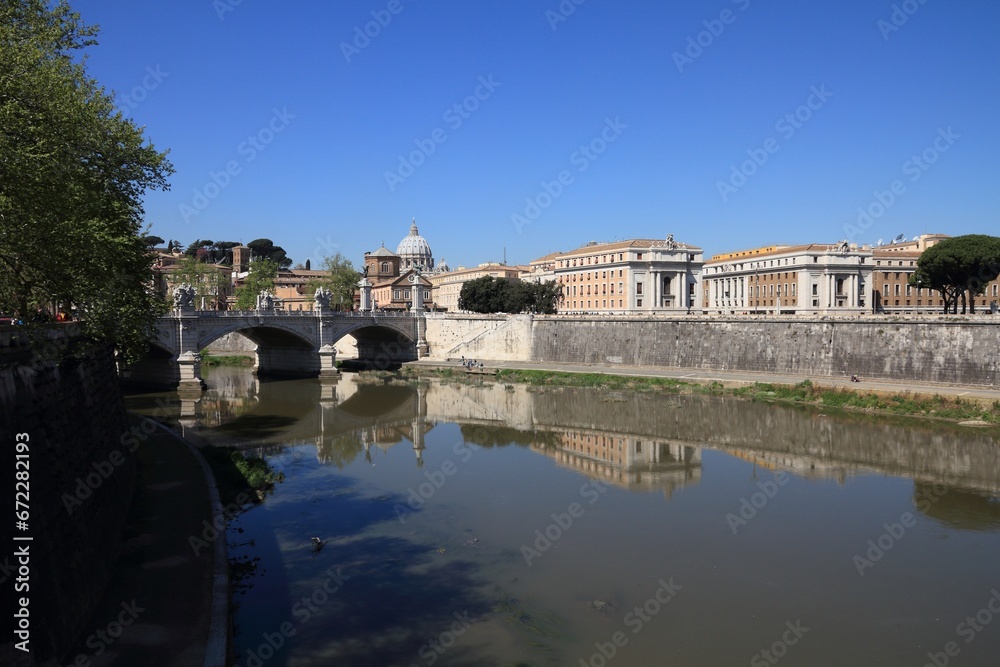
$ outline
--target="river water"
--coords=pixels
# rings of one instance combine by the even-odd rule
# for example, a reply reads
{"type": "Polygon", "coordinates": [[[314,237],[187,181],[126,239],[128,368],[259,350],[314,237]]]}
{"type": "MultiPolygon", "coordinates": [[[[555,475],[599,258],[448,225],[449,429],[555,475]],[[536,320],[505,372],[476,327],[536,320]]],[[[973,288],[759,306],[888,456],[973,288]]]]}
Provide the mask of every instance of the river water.
{"type": "Polygon", "coordinates": [[[334,384],[311,380],[259,382],[246,371],[215,370],[206,377],[211,389],[196,399],[165,396],[185,431],[239,443],[264,457],[286,476],[263,502],[240,515],[229,527],[230,557],[257,566],[236,595],[237,665],[484,665],[646,665],[1000,665],[1000,452],[993,433],[964,427],[773,405],[718,396],[686,396],[579,388],[547,389],[483,382],[406,382],[346,375],[334,384]]]}

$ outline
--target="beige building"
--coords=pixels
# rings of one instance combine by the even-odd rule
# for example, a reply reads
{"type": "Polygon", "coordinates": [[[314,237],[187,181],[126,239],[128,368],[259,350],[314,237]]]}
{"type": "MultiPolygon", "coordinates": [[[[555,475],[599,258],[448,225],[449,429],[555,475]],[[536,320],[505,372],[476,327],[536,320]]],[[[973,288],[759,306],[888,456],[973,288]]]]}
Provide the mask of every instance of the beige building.
{"type": "MultiPolygon", "coordinates": [[[[713,256],[705,265],[703,274],[704,288],[703,310],[707,313],[736,314],[839,314],[884,313],[936,313],[942,311],[944,304],[939,291],[911,286],[908,279],[916,270],[919,258],[926,249],[949,237],[941,234],[923,234],[909,241],[903,240],[873,247],[842,243],[789,246],[775,245],[713,256]]],[[[994,278],[986,287],[985,293],[975,298],[975,308],[987,311],[1000,297],[1000,282],[994,278]]]]}
{"type": "Polygon", "coordinates": [[[449,312],[458,312],[461,289],[466,282],[487,276],[499,279],[516,280],[520,278],[522,272],[526,267],[509,266],[495,263],[485,263],[473,268],[460,267],[456,270],[443,273],[436,273],[429,277],[432,288],[431,297],[434,310],[445,310],[449,312]]]}
{"type": "Polygon", "coordinates": [[[671,235],[665,240],[637,239],[608,243],[593,242],[572,251],[547,255],[531,263],[532,270],[542,274],[550,271],[562,289],[563,299],[559,307],[559,313],[687,313],[700,302],[700,279],[703,262],[702,250],[698,247],[676,242],[671,235]]]}
{"type": "MultiPolygon", "coordinates": [[[[941,234],[923,234],[910,241],[901,241],[875,247],[873,251],[874,268],[872,278],[874,312],[891,313],[941,313],[945,307],[940,291],[910,286],[909,277],[915,272],[919,258],[924,250],[949,237],[941,234]]],[[[1000,302],[1000,279],[995,278],[986,285],[984,294],[975,297],[974,304],[977,311],[989,312],[991,304],[1000,302]]],[[[959,313],[961,310],[961,301],[959,301],[959,313]]]]}
{"type": "Polygon", "coordinates": [[[720,314],[833,314],[861,314],[871,309],[870,287],[873,263],[871,248],[842,242],[838,244],[776,245],[715,255],[704,264],[702,312],[720,314]]]}

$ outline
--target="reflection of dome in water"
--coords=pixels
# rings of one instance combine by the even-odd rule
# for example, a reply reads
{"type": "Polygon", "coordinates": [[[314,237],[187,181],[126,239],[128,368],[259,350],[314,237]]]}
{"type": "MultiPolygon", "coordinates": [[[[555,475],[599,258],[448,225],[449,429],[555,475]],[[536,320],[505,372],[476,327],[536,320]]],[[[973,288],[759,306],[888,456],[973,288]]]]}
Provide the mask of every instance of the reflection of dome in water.
{"type": "Polygon", "coordinates": [[[419,264],[423,270],[429,272],[434,266],[434,262],[432,252],[428,242],[423,237],[419,235],[417,226],[414,219],[411,225],[409,234],[401,240],[395,253],[401,257],[401,269],[407,269],[419,264]]]}

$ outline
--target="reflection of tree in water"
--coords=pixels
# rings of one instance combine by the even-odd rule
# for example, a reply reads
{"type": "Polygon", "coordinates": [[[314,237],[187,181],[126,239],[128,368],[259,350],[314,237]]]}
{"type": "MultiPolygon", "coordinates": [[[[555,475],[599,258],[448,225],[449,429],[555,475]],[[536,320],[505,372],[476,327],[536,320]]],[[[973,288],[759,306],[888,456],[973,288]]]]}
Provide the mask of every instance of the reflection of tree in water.
{"type": "Polygon", "coordinates": [[[465,443],[474,444],[485,448],[502,447],[513,444],[521,446],[537,445],[542,446],[558,446],[558,434],[547,431],[521,430],[509,427],[490,426],[475,424],[463,424],[459,426],[465,443]]]}
{"type": "Polygon", "coordinates": [[[1000,498],[941,485],[916,482],[914,486],[914,504],[921,513],[950,527],[967,530],[990,531],[1000,530],[1000,498]]]}

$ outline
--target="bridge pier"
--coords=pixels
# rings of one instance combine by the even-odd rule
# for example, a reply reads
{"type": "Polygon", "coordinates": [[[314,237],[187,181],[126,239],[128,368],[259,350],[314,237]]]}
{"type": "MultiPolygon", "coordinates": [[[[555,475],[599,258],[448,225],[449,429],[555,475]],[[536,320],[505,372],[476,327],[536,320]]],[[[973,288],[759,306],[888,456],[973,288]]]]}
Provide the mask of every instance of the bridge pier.
{"type": "Polygon", "coordinates": [[[204,381],[201,377],[201,360],[199,354],[195,351],[188,351],[178,355],[177,359],[178,377],[179,381],[178,388],[181,391],[189,391],[200,390],[205,386],[204,381]]]}
{"type": "Polygon", "coordinates": [[[340,373],[336,366],[336,350],[333,344],[328,343],[319,348],[317,353],[319,358],[320,365],[319,376],[322,378],[335,378],[340,376],[340,373]]]}

